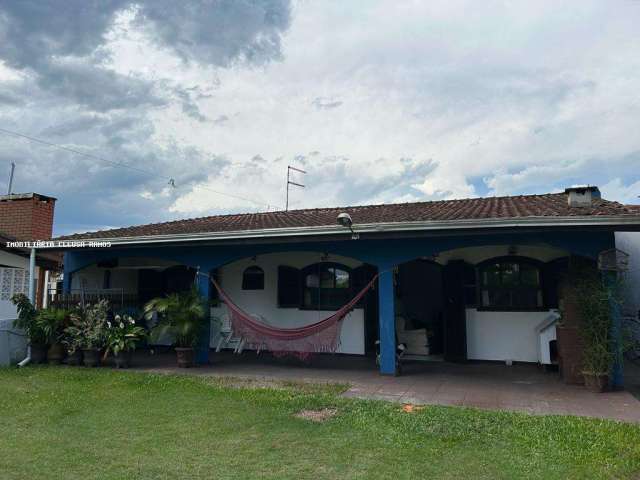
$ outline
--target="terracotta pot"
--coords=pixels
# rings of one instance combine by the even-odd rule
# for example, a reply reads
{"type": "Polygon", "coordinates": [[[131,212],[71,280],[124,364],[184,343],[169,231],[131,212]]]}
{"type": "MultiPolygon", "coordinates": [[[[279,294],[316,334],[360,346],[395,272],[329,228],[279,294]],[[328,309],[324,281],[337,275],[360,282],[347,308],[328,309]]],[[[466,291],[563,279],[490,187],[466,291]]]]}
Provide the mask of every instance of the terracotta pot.
{"type": "Polygon", "coordinates": [[[57,365],[61,364],[64,358],[65,351],[64,346],[60,343],[53,343],[49,348],[47,352],[48,363],[57,365]]]}
{"type": "Polygon", "coordinates": [[[176,347],[175,350],[177,355],[177,359],[178,367],[183,368],[189,368],[193,366],[194,362],[195,352],[193,348],[186,348],[176,347]]]}
{"type": "Polygon", "coordinates": [[[47,353],[48,347],[45,345],[31,344],[31,362],[35,364],[42,364],[46,362],[47,357],[47,353]]]}
{"type": "Polygon", "coordinates": [[[595,373],[583,372],[585,386],[588,390],[596,393],[600,393],[604,392],[608,390],[609,382],[609,375],[605,373],[595,373]]]}
{"type": "Polygon", "coordinates": [[[131,361],[133,351],[122,351],[114,355],[114,359],[116,368],[129,368],[131,361]]]}
{"type": "Polygon", "coordinates": [[[90,367],[95,367],[99,366],[100,362],[100,351],[97,349],[82,349],[83,357],[83,362],[85,366],[90,367]]]}
{"type": "Polygon", "coordinates": [[[66,362],[68,365],[77,366],[81,365],[83,357],[82,356],[82,351],[78,349],[76,349],[73,353],[67,352],[67,355],[66,362]]]}

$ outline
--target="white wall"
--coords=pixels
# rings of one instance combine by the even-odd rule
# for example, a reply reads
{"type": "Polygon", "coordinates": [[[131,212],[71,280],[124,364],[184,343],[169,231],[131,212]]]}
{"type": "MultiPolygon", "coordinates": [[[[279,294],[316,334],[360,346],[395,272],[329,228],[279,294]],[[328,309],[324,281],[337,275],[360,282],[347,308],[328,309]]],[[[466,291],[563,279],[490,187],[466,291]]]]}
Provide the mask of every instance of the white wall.
{"type": "MultiPolygon", "coordinates": [[[[508,360],[528,362],[538,362],[538,335],[536,327],[550,315],[550,311],[530,312],[506,311],[479,311],[475,309],[466,309],[467,347],[468,358],[474,360],[496,360],[501,361],[508,360]]],[[[475,265],[491,258],[510,255],[508,245],[492,246],[473,247],[448,251],[441,254],[437,260],[443,264],[450,260],[459,259],[475,265]]],[[[521,246],[517,245],[515,249],[515,255],[531,258],[544,262],[569,255],[566,251],[542,245],[521,246]]]]}
{"type": "Polygon", "coordinates": [[[99,268],[95,265],[91,265],[72,274],[71,289],[78,290],[83,287],[90,290],[103,289],[104,273],[107,269],[111,271],[110,283],[111,288],[122,288],[124,294],[135,294],[138,290],[138,271],[135,269],[109,268],[111,269],[99,268]]]}
{"type": "Polygon", "coordinates": [[[531,312],[513,312],[479,311],[475,309],[467,309],[466,325],[467,329],[467,353],[469,359],[478,360],[496,360],[500,361],[509,360],[527,362],[538,362],[538,333],[536,327],[549,317],[551,311],[531,312]]]}
{"type": "MultiPolygon", "coordinates": [[[[314,323],[331,315],[333,311],[312,311],[295,308],[278,309],[277,304],[277,270],[279,265],[285,265],[297,268],[301,268],[321,261],[321,253],[309,252],[289,252],[261,255],[254,261],[250,258],[237,261],[221,268],[219,272],[222,287],[239,307],[249,314],[258,314],[265,318],[271,325],[286,328],[298,327],[314,323]],[[242,274],[247,267],[253,265],[259,265],[265,272],[265,290],[241,290],[242,274]]],[[[341,344],[337,352],[353,354],[365,354],[364,335],[364,317],[362,309],[355,309],[343,322],[340,339],[341,344]]],[[[358,266],[362,263],[349,258],[331,255],[326,261],[341,263],[353,268],[358,266]]],[[[226,314],[226,306],[212,309],[212,315],[220,317],[226,314]]],[[[211,346],[216,346],[217,338],[212,338],[211,346]]]]}

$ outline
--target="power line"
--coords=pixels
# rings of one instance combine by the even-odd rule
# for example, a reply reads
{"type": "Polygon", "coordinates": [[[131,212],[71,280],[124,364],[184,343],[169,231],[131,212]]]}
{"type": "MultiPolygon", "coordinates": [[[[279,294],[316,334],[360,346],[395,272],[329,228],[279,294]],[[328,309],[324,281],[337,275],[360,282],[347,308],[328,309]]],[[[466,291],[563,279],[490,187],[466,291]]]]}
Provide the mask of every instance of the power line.
{"type": "MultiPolygon", "coordinates": [[[[162,179],[167,182],[170,186],[176,188],[175,179],[172,177],[167,177],[148,170],[142,169],[125,163],[107,159],[103,157],[51,142],[17,132],[5,129],[0,127],[0,132],[9,135],[27,140],[32,142],[66,151],[74,154],[109,164],[114,167],[120,167],[125,168],[153,177],[162,179]]],[[[194,183],[191,187],[197,188],[211,192],[215,194],[230,197],[252,203],[256,205],[266,206],[268,211],[272,207],[279,208],[279,207],[238,195],[222,192],[206,187],[194,183]]]]}

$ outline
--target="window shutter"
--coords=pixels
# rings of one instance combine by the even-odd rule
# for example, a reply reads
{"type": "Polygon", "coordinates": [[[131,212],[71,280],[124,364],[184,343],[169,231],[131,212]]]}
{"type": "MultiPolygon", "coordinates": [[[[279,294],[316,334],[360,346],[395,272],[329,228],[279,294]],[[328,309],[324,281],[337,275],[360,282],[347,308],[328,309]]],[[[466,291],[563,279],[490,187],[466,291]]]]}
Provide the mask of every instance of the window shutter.
{"type": "Polygon", "coordinates": [[[278,267],[278,293],[278,308],[298,308],[300,305],[300,292],[301,288],[300,281],[300,274],[299,270],[293,267],[282,265],[278,267]]]}

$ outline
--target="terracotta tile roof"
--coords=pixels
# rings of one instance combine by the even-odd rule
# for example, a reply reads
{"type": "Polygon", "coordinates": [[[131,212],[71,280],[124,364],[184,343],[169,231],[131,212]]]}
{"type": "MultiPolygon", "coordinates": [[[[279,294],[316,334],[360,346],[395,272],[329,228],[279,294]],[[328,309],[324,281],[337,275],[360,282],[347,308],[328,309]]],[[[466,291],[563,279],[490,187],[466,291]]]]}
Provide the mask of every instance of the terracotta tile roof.
{"type": "Polygon", "coordinates": [[[298,227],[332,226],[336,224],[336,217],[342,211],[350,214],[355,225],[360,224],[424,221],[447,221],[481,219],[515,219],[529,217],[604,216],[640,215],[640,209],[604,199],[594,201],[593,207],[583,208],[569,208],[567,201],[567,195],[563,193],[553,194],[480,198],[395,204],[389,204],[310,209],[259,213],[220,215],[127,227],[65,236],[59,239],[76,239],[109,238],[198,233],[206,233],[298,227]]]}

